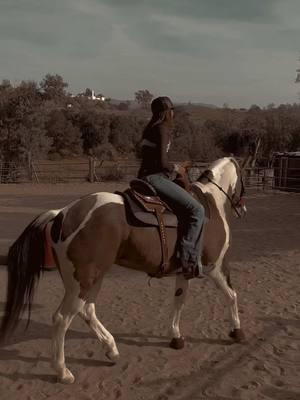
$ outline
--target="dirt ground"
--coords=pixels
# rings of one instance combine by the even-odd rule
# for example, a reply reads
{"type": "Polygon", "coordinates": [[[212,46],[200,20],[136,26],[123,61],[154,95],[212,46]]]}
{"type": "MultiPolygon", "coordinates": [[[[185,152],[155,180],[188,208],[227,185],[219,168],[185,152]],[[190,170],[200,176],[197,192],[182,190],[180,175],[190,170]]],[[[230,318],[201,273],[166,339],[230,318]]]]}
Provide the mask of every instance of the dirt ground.
{"type": "MultiPolygon", "coordinates": [[[[229,328],[226,305],[222,296],[209,280],[193,280],[180,327],[187,340],[185,348],[179,351],[168,348],[171,309],[174,290],[174,279],[153,280],[149,288],[147,275],[115,267],[108,274],[97,302],[99,318],[115,337],[121,356],[119,363],[113,366],[108,361],[100,344],[79,318],[75,319],[68,333],[65,347],[67,364],[76,377],[76,382],[69,386],[58,383],[50,366],[51,344],[51,316],[60,302],[63,294],[61,279],[57,271],[45,272],[37,290],[31,324],[25,333],[23,321],[6,346],[0,346],[0,400],[83,399],[105,400],[120,399],[190,400],[199,399],[221,400],[246,399],[300,400],[300,194],[284,193],[251,193],[247,198],[248,213],[244,220],[233,219],[232,282],[238,294],[242,326],[247,336],[246,344],[232,344],[228,337],[229,328]]],[[[83,185],[0,185],[0,254],[2,254],[28,223],[42,210],[61,207],[83,194],[98,191],[112,191],[119,187],[113,184],[83,185]]],[[[6,267],[0,267],[0,315],[3,310],[5,298],[6,278],[6,267]]]]}

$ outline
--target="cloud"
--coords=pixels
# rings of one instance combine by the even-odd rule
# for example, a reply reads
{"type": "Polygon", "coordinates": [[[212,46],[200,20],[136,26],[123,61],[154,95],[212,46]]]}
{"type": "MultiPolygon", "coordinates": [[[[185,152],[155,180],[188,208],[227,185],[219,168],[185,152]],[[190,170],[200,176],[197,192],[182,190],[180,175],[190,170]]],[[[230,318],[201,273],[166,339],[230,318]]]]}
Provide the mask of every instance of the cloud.
{"type": "Polygon", "coordinates": [[[131,0],[97,0],[99,2],[126,12],[127,15],[139,12],[144,15],[151,13],[157,13],[172,16],[182,16],[200,19],[234,20],[241,21],[262,21],[266,22],[276,20],[277,16],[274,13],[274,6],[281,0],[263,0],[265,1],[255,0],[248,1],[242,0],[183,0],[131,0]]]}
{"type": "Polygon", "coordinates": [[[255,0],[248,2],[237,0],[229,0],[225,2],[221,0],[154,0],[150,1],[142,0],[96,0],[102,4],[106,4],[110,10],[114,23],[119,26],[123,34],[128,36],[129,40],[137,43],[142,48],[160,52],[174,53],[198,57],[207,56],[215,57],[227,47],[228,51],[235,51],[235,46],[239,46],[244,39],[246,45],[251,42],[251,36],[257,44],[257,36],[269,31],[273,34],[279,18],[276,8],[280,0],[266,0],[262,2],[255,0]]]}
{"type": "Polygon", "coordinates": [[[295,74],[299,52],[298,40],[300,32],[298,20],[300,5],[299,0],[251,0],[92,0],[2,0],[0,4],[0,40],[1,62],[0,78],[40,80],[47,72],[61,74],[75,92],[90,86],[112,97],[130,98],[137,89],[147,88],[157,94],[169,94],[176,99],[208,102],[238,104],[292,101],[296,98],[297,88],[291,85],[295,74]]]}
{"type": "Polygon", "coordinates": [[[11,48],[15,46],[17,41],[29,46],[36,46],[36,52],[42,51],[46,48],[54,53],[59,57],[66,56],[79,56],[94,57],[99,54],[102,46],[110,40],[112,32],[111,24],[104,19],[99,24],[99,17],[95,14],[90,13],[86,2],[86,8],[79,1],[75,0],[73,2],[65,0],[61,1],[53,0],[50,2],[34,0],[28,0],[24,2],[20,2],[15,0],[10,0],[10,2],[6,1],[0,7],[0,46],[11,48]]]}

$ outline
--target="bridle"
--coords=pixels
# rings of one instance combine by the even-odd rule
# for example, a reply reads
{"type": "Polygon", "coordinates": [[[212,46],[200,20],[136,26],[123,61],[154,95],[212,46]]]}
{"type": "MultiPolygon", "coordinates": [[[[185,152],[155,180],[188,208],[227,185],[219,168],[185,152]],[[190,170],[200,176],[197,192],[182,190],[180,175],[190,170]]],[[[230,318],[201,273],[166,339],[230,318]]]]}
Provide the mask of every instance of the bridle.
{"type": "Polygon", "coordinates": [[[228,199],[229,200],[232,207],[236,213],[239,218],[241,218],[242,217],[239,211],[238,212],[238,207],[242,206],[243,204],[243,197],[245,193],[245,189],[242,177],[241,178],[241,192],[239,197],[237,201],[234,201],[235,193],[231,198],[225,191],[223,188],[210,178],[209,177],[208,175],[204,173],[204,177],[211,183],[219,189],[228,199]]]}

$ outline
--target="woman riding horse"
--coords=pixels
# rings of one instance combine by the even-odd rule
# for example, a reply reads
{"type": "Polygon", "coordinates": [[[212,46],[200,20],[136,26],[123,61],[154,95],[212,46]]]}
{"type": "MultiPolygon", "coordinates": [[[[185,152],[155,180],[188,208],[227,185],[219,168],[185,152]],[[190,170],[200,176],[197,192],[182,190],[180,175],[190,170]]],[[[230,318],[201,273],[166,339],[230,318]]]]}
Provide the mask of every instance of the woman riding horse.
{"type": "Polygon", "coordinates": [[[168,154],[171,143],[174,114],[174,109],[171,100],[167,97],[158,97],[151,103],[152,118],[144,130],[141,144],[142,146],[142,161],[138,176],[152,185],[156,190],[158,194],[165,203],[169,205],[178,218],[179,228],[178,249],[176,255],[180,264],[183,268],[184,276],[188,279],[202,273],[201,254],[201,236],[205,216],[205,212],[202,205],[184,189],[174,182],[177,176],[185,174],[185,169],[183,165],[175,164],[168,161],[168,154]]]}

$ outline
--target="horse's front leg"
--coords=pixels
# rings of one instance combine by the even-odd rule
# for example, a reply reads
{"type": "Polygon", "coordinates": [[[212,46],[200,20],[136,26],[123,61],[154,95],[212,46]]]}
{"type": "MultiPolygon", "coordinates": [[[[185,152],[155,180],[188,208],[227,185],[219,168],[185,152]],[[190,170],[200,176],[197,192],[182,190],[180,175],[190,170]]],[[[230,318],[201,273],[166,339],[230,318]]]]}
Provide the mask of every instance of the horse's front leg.
{"type": "Polygon", "coordinates": [[[185,303],[186,298],[189,286],[189,281],[184,278],[182,274],[177,274],[176,277],[175,298],[174,299],[174,307],[172,323],[172,339],[170,343],[170,347],[176,349],[180,349],[184,347],[184,337],[181,335],[179,327],[180,319],[182,310],[185,303]]]}
{"type": "Polygon", "coordinates": [[[241,328],[240,323],[239,315],[237,298],[237,294],[233,288],[230,281],[229,268],[226,277],[219,267],[214,268],[208,275],[215,283],[218,288],[220,288],[223,293],[224,294],[229,306],[231,325],[232,323],[232,329],[228,335],[237,342],[241,342],[245,341],[245,335],[241,328]]]}

